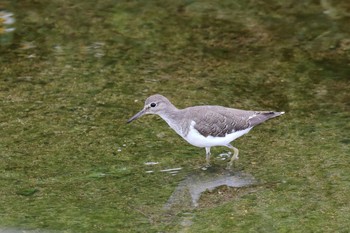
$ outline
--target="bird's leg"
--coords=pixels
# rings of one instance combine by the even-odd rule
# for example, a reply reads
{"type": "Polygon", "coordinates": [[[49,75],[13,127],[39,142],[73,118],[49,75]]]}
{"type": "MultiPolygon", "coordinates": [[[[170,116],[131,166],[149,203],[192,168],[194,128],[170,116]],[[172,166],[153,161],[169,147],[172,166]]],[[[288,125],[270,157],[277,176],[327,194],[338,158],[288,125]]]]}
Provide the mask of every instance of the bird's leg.
{"type": "Polygon", "coordinates": [[[238,160],[239,156],[238,158],[239,151],[238,149],[234,147],[230,144],[228,144],[227,147],[233,150],[234,154],[232,156],[230,160],[230,162],[229,162],[227,167],[230,168],[231,168],[231,167],[233,164],[234,160],[238,160]]]}
{"type": "Polygon", "coordinates": [[[211,157],[210,147],[205,147],[206,153],[206,163],[205,167],[210,167],[211,166],[210,163],[210,155],[211,157]]]}

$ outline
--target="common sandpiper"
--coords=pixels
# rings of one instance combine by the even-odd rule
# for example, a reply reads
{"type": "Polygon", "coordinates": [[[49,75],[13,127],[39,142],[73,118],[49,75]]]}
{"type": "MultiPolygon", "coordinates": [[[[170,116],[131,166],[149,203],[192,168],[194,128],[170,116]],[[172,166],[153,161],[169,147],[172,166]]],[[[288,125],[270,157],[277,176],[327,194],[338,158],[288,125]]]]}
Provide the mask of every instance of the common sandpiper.
{"type": "Polygon", "coordinates": [[[234,160],[238,159],[239,150],[231,145],[230,143],[236,139],[249,132],[253,127],[262,123],[270,119],[284,114],[284,112],[264,111],[250,111],[224,107],[208,105],[188,107],[183,109],[178,109],[165,97],[159,94],[155,94],[147,98],[143,109],[127,121],[127,124],[146,114],[153,114],[158,115],[178,134],[189,143],[194,146],[206,149],[206,167],[210,166],[211,147],[216,146],[224,146],[230,148],[234,152],[228,165],[230,168],[234,160]]]}

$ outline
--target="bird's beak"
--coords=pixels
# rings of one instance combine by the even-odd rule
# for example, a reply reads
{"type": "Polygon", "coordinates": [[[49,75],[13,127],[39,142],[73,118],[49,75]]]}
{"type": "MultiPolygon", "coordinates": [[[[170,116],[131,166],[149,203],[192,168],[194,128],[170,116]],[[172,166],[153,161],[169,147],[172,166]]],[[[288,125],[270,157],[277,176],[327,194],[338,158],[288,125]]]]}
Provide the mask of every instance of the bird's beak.
{"type": "Polygon", "coordinates": [[[128,123],[133,122],[131,121],[135,120],[145,114],[145,110],[147,109],[144,109],[142,110],[129,119],[127,122],[128,123]]]}

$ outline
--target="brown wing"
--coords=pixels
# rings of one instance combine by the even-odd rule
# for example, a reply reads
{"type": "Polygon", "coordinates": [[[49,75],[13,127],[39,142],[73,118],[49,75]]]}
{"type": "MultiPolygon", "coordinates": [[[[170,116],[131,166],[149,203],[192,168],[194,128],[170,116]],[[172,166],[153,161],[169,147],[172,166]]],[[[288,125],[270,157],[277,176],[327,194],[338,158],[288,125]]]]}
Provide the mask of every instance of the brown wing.
{"type": "Polygon", "coordinates": [[[251,127],[248,120],[249,116],[253,114],[253,112],[226,108],[218,106],[205,106],[201,107],[196,107],[199,109],[193,109],[196,113],[192,117],[196,124],[194,126],[195,129],[204,136],[214,136],[223,137],[227,134],[237,131],[243,130],[251,127]]]}

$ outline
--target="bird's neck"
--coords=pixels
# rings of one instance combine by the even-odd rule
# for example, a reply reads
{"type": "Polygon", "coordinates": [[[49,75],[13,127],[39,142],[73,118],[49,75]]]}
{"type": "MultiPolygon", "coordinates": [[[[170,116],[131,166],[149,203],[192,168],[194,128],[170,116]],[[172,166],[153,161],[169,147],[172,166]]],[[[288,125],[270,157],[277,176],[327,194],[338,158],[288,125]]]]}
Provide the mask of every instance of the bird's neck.
{"type": "Polygon", "coordinates": [[[167,122],[167,124],[181,136],[184,136],[182,125],[183,119],[181,112],[181,110],[176,108],[174,105],[172,105],[168,107],[166,112],[163,112],[158,114],[163,120],[167,122]]]}

